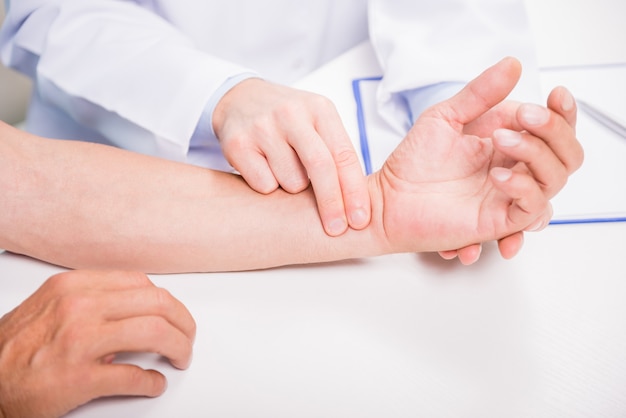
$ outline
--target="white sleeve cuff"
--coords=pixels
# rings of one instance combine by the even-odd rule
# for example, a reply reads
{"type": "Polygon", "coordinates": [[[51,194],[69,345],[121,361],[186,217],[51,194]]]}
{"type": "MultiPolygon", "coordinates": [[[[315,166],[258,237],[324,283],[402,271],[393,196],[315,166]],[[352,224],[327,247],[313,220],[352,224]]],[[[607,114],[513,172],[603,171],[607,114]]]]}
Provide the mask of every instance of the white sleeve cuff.
{"type": "Polygon", "coordinates": [[[250,78],[259,78],[258,74],[251,72],[247,72],[229,78],[214,92],[205,106],[194,132],[190,140],[190,148],[196,148],[200,147],[208,141],[212,142],[217,140],[215,133],[213,129],[212,119],[215,108],[222,97],[232,88],[239,83],[250,78]]]}

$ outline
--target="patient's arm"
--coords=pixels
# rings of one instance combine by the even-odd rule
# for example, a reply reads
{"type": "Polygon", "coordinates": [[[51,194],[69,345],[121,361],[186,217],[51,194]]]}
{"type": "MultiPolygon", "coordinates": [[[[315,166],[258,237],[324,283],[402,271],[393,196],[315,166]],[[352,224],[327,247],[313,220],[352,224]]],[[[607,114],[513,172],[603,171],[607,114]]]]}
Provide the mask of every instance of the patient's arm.
{"type": "Polygon", "coordinates": [[[350,231],[342,237],[328,237],[322,228],[311,189],[294,195],[281,190],[265,195],[253,191],[239,176],[146,156],[98,144],[40,138],[1,123],[0,130],[0,230],[0,247],[8,250],[72,268],[124,268],[149,272],[177,272],[255,269],[288,264],[314,262],[377,254],[384,252],[374,237],[375,228],[360,232],[350,231]]]}
{"type": "Polygon", "coordinates": [[[565,105],[572,97],[563,89],[557,89],[548,100],[548,108],[511,104],[498,106],[518,80],[519,70],[515,60],[504,60],[475,79],[457,96],[426,111],[380,170],[367,178],[372,205],[372,222],[363,230],[350,230],[337,238],[328,236],[322,227],[311,188],[293,195],[279,189],[265,196],[252,190],[239,176],[141,155],[97,144],[39,138],[4,124],[0,125],[0,248],[72,268],[117,268],[155,273],[167,272],[220,271],[258,269],[290,264],[321,262],[397,252],[443,251],[510,236],[546,220],[550,199],[565,183],[568,176],[582,163],[582,150],[574,134],[575,109],[565,105]],[[483,116],[492,124],[494,118],[510,131],[496,133],[493,138],[464,132],[483,116]],[[527,116],[533,110],[546,117],[540,120],[527,116]],[[521,132],[515,145],[515,132],[521,132]]]}

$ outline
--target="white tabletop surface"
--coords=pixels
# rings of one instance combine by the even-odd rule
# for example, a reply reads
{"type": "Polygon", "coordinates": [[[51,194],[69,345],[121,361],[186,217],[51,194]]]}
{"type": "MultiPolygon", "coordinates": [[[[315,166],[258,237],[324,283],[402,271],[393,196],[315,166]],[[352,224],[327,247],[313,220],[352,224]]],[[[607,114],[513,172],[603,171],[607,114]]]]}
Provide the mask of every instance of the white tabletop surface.
{"type": "MultiPolygon", "coordinates": [[[[502,260],[493,244],[486,245],[479,263],[468,267],[442,260],[435,254],[402,254],[318,265],[289,267],[255,272],[151,276],[155,283],[166,288],[187,305],[197,321],[198,330],[193,362],[189,370],[179,371],[154,355],[128,355],[124,359],[162,371],[170,382],[167,392],[158,399],[120,398],[97,400],[72,412],[71,417],[431,417],[626,417],[626,222],[550,226],[540,233],[527,234],[524,249],[512,260],[502,260]]],[[[6,312],[18,304],[59,268],[21,256],[0,253],[0,312],[6,312]]],[[[626,62],[625,56],[596,53],[588,56],[587,63],[626,62]]],[[[603,0],[614,8],[623,8],[623,2],[603,0]]],[[[555,65],[569,65],[560,57],[555,65]]]]}
{"type": "MultiPolygon", "coordinates": [[[[192,366],[186,371],[178,371],[158,357],[146,355],[129,357],[141,365],[157,368],[169,378],[168,391],[158,399],[109,399],[92,402],[69,415],[76,417],[349,417],[623,417],[626,410],[626,247],[626,223],[552,226],[540,233],[528,234],[523,251],[511,261],[502,260],[493,246],[487,246],[478,264],[468,267],[442,261],[434,254],[403,254],[312,266],[291,267],[256,272],[151,276],[156,283],[167,288],[187,305],[199,325],[192,366]]],[[[29,295],[56,267],[7,253],[0,255],[3,289],[0,308],[7,310],[29,295]]]]}

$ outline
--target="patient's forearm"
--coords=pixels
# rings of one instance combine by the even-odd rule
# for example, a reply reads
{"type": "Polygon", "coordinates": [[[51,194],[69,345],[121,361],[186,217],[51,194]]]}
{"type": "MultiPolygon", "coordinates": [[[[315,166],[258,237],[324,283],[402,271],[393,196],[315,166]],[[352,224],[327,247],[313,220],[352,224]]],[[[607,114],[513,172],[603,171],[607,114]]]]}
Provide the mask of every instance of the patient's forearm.
{"type": "Polygon", "coordinates": [[[340,237],[328,237],[322,228],[311,190],[292,195],[279,190],[267,196],[256,193],[238,176],[149,157],[113,148],[88,143],[43,139],[26,134],[20,141],[1,137],[7,134],[3,130],[0,139],[0,184],[4,190],[0,203],[1,248],[72,268],[122,268],[153,272],[226,271],[264,268],[290,264],[321,262],[383,253],[376,227],[371,226],[363,231],[350,231],[340,237]],[[25,164],[20,168],[7,161],[12,155],[25,164]]]}

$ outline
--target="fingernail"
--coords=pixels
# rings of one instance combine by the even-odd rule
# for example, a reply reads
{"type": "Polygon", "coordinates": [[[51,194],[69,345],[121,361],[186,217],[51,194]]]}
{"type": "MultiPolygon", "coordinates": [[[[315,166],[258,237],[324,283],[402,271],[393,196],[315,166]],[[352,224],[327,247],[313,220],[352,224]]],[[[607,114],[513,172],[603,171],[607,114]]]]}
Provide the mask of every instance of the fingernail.
{"type": "Polygon", "coordinates": [[[575,102],[573,97],[569,91],[565,90],[561,105],[562,110],[567,111],[569,111],[573,109],[575,105],[575,102]]]}
{"type": "Polygon", "coordinates": [[[526,231],[531,232],[539,231],[539,230],[543,229],[544,225],[544,221],[543,220],[539,220],[534,224],[526,229],[526,231]]]}
{"type": "Polygon", "coordinates": [[[333,236],[339,235],[343,233],[347,227],[346,220],[343,218],[337,218],[330,222],[327,227],[328,227],[328,233],[333,236]]]}
{"type": "Polygon", "coordinates": [[[495,137],[499,145],[506,147],[511,147],[516,146],[521,143],[522,139],[522,135],[518,132],[505,129],[497,129],[494,133],[494,137],[495,137]]]}
{"type": "Polygon", "coordinates": [[[365,210],[361,208],[355,210],[353,210],[350,215],[350,221],[351,225],[356,226],[362,226],[367,223],[368,219],[367,214],[365,210]]]}
{"type": "Polygon", "coordinates": [[[497,180],[501,182],[504,182],[510,179],[512,175],[512,171],[509,169],[501,167],[494,167],[491,171],[491,175],[497,180]]]}
{"type": "Polygon", "coordinates": [[[521,115],[523,120],[530,125],[540,125],[544,124],[548,121],[549,117],[549,113],[547,109],[538,105],[532,104],[523,104],[521,108],[521,115]]]}

